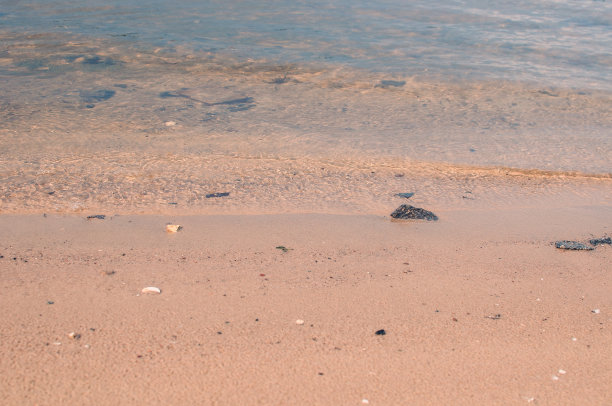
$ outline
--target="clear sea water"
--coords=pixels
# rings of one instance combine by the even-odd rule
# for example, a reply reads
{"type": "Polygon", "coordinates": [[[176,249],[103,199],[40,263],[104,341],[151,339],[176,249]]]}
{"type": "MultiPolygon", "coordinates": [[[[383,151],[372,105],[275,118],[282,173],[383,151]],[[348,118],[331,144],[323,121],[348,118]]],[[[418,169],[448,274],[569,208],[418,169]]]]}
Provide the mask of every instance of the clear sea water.
{"type": "Polygon", "coordinates": [[[553,0],[493,2],[489,1],[347,0],[323,1],[197,1],[180,0],[118,1],[52,1],[2,0],[0,22],[3,33],[3,51],[13,43],[11,34],[63,34],[67,40],[86,37],[92,40],[148,50],[160,47],[170,50],[182,49],[190,52],[232,56],[240,60],[264,60],[274,63],[312,63],[403,75],[428,75],[479,80],[484,78],[532,82],[547,86],[612,90],[612,3],[604,1],[582,0],[566,1],[553,0]]]}
{"type": "Polygon", "coordinates": [[[86,174],[92,178],[120,167],[130,167],[134,176],[146,176],[149,167],[212,157],[299,159],[360,162],[356,167],[375,162],[400,162],[492,168],[509,167],[558,173],[577,172],[608,177],[612,172],[612,2],[591,0],[491,1],[354,0],[316,1],[200,1],[192,0],[108,1],[0,0],[0,133],[5,181],[2,190],[23,189],[41,173],[58,173],[60,167],[76,180],[86,174]]]}

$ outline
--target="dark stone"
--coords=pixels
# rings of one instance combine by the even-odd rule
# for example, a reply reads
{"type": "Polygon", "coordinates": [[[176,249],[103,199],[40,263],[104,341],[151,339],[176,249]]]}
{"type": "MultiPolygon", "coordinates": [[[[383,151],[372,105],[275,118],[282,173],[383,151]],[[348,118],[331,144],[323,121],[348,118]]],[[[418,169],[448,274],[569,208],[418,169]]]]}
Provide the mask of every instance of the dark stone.
{"type": "Polygon", "coordinates": [[[222,192],[220,193],[214,193],[208,194],[204,197],[209,198],[213,198],[229,196],[230,193],[228,192],[222,192]]]}
{"type": "Polygon", "coordinates": [[[604,238],[594,239],[589,240],[589,243],[594,246],[607,244],[608,245],[612,245],[612,238],[608,237],[604,238]]]}
{"type": "Polygon", "coordinates": [[[90,109],[95,107],[95,104],[89,104],[85,105],[86,108],[90,108],[90,109]]]}
{"type": "Polygon", "coordinates": [[[49,305],[53,305],[54,303],[54,301],[47,301],[48,306],[49,305]]]}
{"type": "Polygon", "coordinates": [[[240,104],[240,105],[228,107],[230,112],[235,112],[244,111],[248,110],[256,106],[254,105],[256,104],[240,104]]]}
{"type": "Polygon", "coordinates": [[[392,214],[391,212],[391,217],[397,219],[417,219],[431,221],[437,221],[438,217],[433,213],[427,210],[420,208],[414,207],[410,205],[400,205],[392,214]]]}
{"type": "Polygon", "coordinates": [[[399,193],[395,195],[397,196],[402,197],[407,199],[413,196],[415,194],[411,192],[407,193],[399,193]]]}
{"type": "Polygon", "coordinates": [[[377,331],[376,330],[375,335],[386,335],[386,331],[383,329],[381,329],[377,331]]]}
{"type": "Polygon", "coordinates": [[[115,90],[102,89],[95,91],[80,91],[80,95],[84,102],[88,103],[92,103],[104,101],[109,99],[115,95],[115,90]]]}
{"type": "Polygon", "coordinates": [[[555,247],[559,249],[572,250],[594,250],[594,248],[582,243],[574,241],[558,241],[556,242],[555,243],[555,247]]]}
{"type": "Polygon", "coordinates": [[[91,216],[87,216],[88,221],[89,220],[93,219],[97,219],[104,220],[106,216],[104,215],[89,215],[91,216]]]}
{"type": "Polygon", "coordinates": [[[382,82],[376,87],[388,88],[389,87],[402,87],[407,83],[404,81],[384,80],[380,81],[382,82]]]}

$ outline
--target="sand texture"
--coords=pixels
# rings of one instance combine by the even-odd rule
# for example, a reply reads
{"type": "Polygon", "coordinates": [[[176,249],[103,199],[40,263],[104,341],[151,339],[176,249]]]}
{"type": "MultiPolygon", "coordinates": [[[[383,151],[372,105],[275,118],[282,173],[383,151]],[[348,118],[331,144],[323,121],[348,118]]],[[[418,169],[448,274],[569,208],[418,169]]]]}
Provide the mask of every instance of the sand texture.
{"type": "Polygon", "coordinates": [[[85,215],[0,215],[0,287],[1,291],[0,396],[7,405],[57,405],[61,404],[136,405],[198,404],[205,405],[269,405],[292,404],[331,405],[472,405],[476,404],[607,405],[612,397],[612,334],[609,329],[612,300],[611,247],[603,244],[592,251],[565,251],[554,248],[555,239],[587,239],[608,234],[612,212],[609,206],[507,208],[503,209],[436,209],[439,222],[394,221],[387,215],[340,215],[310,214],[177,216],[115,215],[87,220],[85,215]],[[178,233],[166,233],[166,223],[184,226],[178,233]],[[162,294],[142,294],[144,287],[159,287],[162,294]]]}

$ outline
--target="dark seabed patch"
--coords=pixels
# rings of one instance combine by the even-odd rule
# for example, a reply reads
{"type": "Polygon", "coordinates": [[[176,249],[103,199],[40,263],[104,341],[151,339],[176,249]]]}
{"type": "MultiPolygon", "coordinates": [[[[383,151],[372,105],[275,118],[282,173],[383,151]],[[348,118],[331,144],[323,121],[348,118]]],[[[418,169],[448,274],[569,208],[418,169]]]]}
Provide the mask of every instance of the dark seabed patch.
{"type": "Polygon", "coordinates": [[[233,99],[219,102],[215,103],[211,103],[211,105],[238,105],[252,103],[255,101],[252,97],[243,97],[245,98],[233,99]]]}
{"type": "Polygon", "coordinates": [[[404,81],[384,80],[381,80],[380,84],[377,84],[376,87],[384,88],[393,87],[402,87],[407,83],[404,81]]]}
{"type": "Polygon", "coordinates": [[[214,198],[230,196],[228,195],[231,193],[227,192],[220,192],[216,193],[211,193],[206,195],[205,197],[208,198],[214,198]]]}
{"type": "Polygon", "coordinates": [[[86,103],[90,103],[101,102],[109,99],[115,95],[115,90],[102,89],[101,90],[91,91],[80,91],[80,96],[82,100],[86,103]]]}

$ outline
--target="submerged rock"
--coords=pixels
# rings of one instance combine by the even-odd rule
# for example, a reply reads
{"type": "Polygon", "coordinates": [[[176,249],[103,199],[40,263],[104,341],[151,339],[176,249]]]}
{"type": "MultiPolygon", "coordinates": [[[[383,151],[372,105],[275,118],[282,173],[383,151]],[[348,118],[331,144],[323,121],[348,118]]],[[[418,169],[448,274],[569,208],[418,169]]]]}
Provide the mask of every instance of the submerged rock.
{"type": "Polygon", "coordinates": [[[594,248],[582,243],[574,241],[558,241],[556,242],[555,243],[555,247],[559,249],[572,250],[593,250],[594,248]]]}
{"type": "Polygon", "coordinates": [[[391,212],[391,217],[397,219],[417,219],[431,221],[437,221],[438,217],[433,213],[427,210],[409,205],[400,205],[392,214],[391,212]]]}

